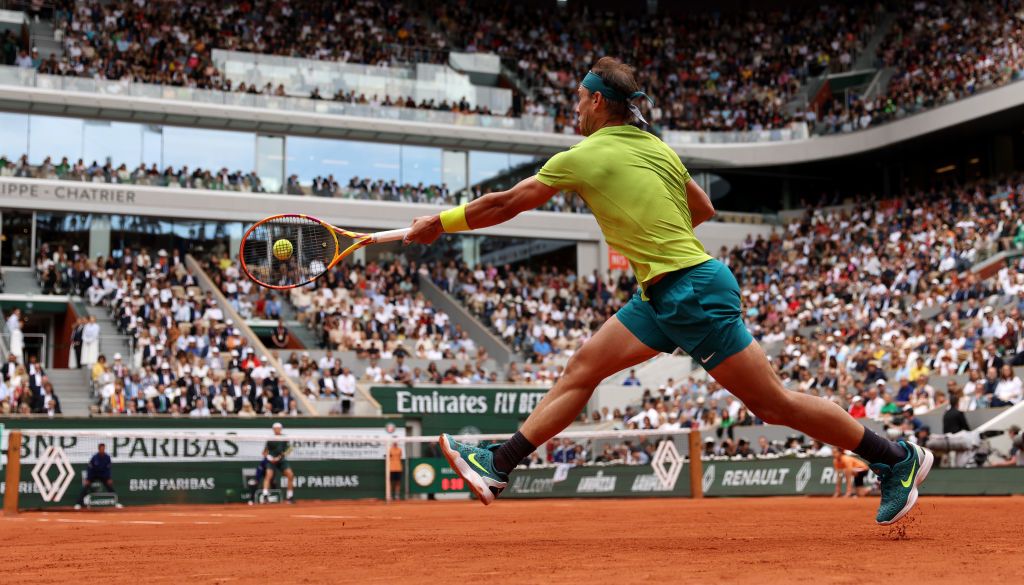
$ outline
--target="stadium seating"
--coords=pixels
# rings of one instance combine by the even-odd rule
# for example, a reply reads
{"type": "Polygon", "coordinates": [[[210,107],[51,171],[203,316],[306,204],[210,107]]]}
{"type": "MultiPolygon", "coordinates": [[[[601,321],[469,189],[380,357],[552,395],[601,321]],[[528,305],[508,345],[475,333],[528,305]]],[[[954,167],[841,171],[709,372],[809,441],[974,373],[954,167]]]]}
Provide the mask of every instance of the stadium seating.
{"type": "Polygon", "coordinates": [[[603,279],[594,274],[579,277],[572,271],[561,271],[555,268],[534,271],[525,266],[514,269],[507,265],[500,268],[491,265],[470,267],[450,265],[435,266],[430,276],[438,286],[458,298],[509,345],[522,354],[528,362],[542,363],[551,358],[565,359],[573,353],[620,307],[631,297],[636,288],[635,281],[625,276],[603,279]]]}
{"type": "MultiPolygon", "coordinates": [[[[415,62],[444,62],[448,51],[491,52],[505,59],[528,94],[518,113],[545,114],[555,119],[555,131],[573,131],[572,99],[580,74],[603,54],[620,55],[637,65],[642,83],[658,102],[653,108],[643,107],[657,130],[737,131],[782,128],[796,120],[809,120],[820,133],[858,130],[1017,80],[1024,71],[1020,28],[1011,26],[1020,2],[994,6],[960,1],[926,3],[902,0],[880,7],[837,4],[714,15],[665,13],[649,19],[566,6],[553,13],[547,6],[511,5],[498,10],[471,2],[443,2],[427,11],[396,3],[383,8],[368,3],[347,2],[337,11],[333,4],[309,0],[287,4],[191,2],[139,6],[131,2],[64,2],[55,11],[55,25],[64,43],[64,58],[10,54],[5,61],[49,73],[276,95],[289,94],[284,86],[255,87],[226,78],[214,65],[211,51],[216,48],[384,66],[415,62]],[[797,98],[803,82],[821,73],[849,71],[887,11],[893,18],[875,57],[878,66],[893,70],[889,87],[875,96],[828,103],[819,113],[797,98]],[[956,38],[957,49],[949,51],[951,23],[968,23],[956,38]],[[250,20],[270,17],[273,24],[254,35],[250,20]],[[155,58],[148,58],[146,46],[155,47],[155,58]]],[[[417,107],[462,112],[482,112],[465,104],[414,100],[406,96],[372,97],[381,107],[417,107]]],[[[369,98],[348,91],[325,97],[316,92],[310,98],[370,104],[369,98]]]]}
{"type": "Polygon", "coordinates": [[[112,414],[150,413],[206,417],[212,414],[249,416],[285,412],[298,408],[265,357],[256,355],[213,297],[204,294],[180,257],[170,256],[162,249],[152,256],[147,249],[126,248],[106,258],[87,259],[68,266],[64,274],[69,282],[76,284],[91,305],[107,307],[118,330],[132,338],[131,354],[109,356],[83,350],[82,363],[91,373],[97,412],[112,414]]]}

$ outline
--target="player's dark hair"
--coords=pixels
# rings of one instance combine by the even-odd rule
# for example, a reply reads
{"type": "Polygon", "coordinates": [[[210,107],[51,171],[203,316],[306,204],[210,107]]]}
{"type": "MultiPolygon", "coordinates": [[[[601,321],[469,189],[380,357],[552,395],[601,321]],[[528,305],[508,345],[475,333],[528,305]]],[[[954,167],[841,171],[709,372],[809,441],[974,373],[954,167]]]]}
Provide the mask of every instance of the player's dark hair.
{"type": "MultiPolygon", "coordinates": [[[[605,56],[598,60],[590,70],[600,76],[605,84],[624,95],[629,96],[640,89],[635,77],[635,72],[633,68],[612,57],[605,56]]],[[[628,102],[622,101],[607,100],[608,110],[613,116],[628,120],[632,117],[628,107],[628,102]]]]}

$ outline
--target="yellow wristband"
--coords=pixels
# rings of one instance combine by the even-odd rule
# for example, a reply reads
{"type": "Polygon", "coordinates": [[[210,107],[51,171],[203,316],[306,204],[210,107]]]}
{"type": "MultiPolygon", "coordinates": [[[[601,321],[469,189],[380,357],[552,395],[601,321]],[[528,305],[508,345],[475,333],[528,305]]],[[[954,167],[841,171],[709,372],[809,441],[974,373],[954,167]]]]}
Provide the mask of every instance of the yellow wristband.
{"type": "Polygon", "coordinates": [[[466,205],[464,204],[457,207],[441,212],[439,216],[444,232],[451,233],[470,230],[466,217],[466,205]]]}

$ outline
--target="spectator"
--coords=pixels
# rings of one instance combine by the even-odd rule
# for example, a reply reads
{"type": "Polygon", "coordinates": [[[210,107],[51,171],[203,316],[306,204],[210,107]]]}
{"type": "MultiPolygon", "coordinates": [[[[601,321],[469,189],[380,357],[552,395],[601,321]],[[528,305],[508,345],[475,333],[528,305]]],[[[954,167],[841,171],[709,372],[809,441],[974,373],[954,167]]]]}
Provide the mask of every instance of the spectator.
{"type": "MultiPolygon", "coordinates": [[[[89,316],[87,321],[82,328],[82,337],[81,364],[91,368],[98,361],[99,347],[100,327],[96,321],[95,316],[89,316]]],[[[94,371],[93,379],[97,378],[94,371]]]]}
{"type": "Polygon", "coordinates": [[[636,373],[635,369],[630,369],[629,376],[624,380],[623,385],[626,386],[641,386],[641,381],[636,377],[636,373]]]}
{"type": "Polygon", "coordinates": [[[949,407],[943,414],[942,423],[943,421],[943,433],[954,433],[971,430],[964,413],[959,407],[961,400],[960,392],[954,387],[955,382],[950,380],[950,388],[949,407]]]}
{"type": "Polygon", "coordinates": [[[1024,387],[1020,378],[1014,374],[1010,365],[1003,365],[1001,369],[999,380],[995,388],[994,395],[991,400],[992,407],[1007,406],[1011,406],[1021,401],[1024,396],[1024,387]]]}

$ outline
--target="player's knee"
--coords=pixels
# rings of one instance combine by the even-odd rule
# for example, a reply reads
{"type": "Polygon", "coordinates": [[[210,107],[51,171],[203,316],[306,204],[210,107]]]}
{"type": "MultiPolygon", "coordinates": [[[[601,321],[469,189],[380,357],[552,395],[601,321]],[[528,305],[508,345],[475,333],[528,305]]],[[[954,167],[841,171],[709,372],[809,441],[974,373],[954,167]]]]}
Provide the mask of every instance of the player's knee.
{"type": "Polygon", "coordinates": [[[771,400],[760,401],[753,405],[748,405],[751,411],[766,424],[784,424],[788,419],[789,414],[792,410],[788,391],[783,393],[777,397],[771,400]]]}
{"type": "Polygon", "coordinates": [[[580,353],[570,358],[561,377],[561,381],[573,388],[593,389],[599,384],[601,380],[597,378],[596,372],[597,368],[589,362],[588,358],[580,353]]]}

